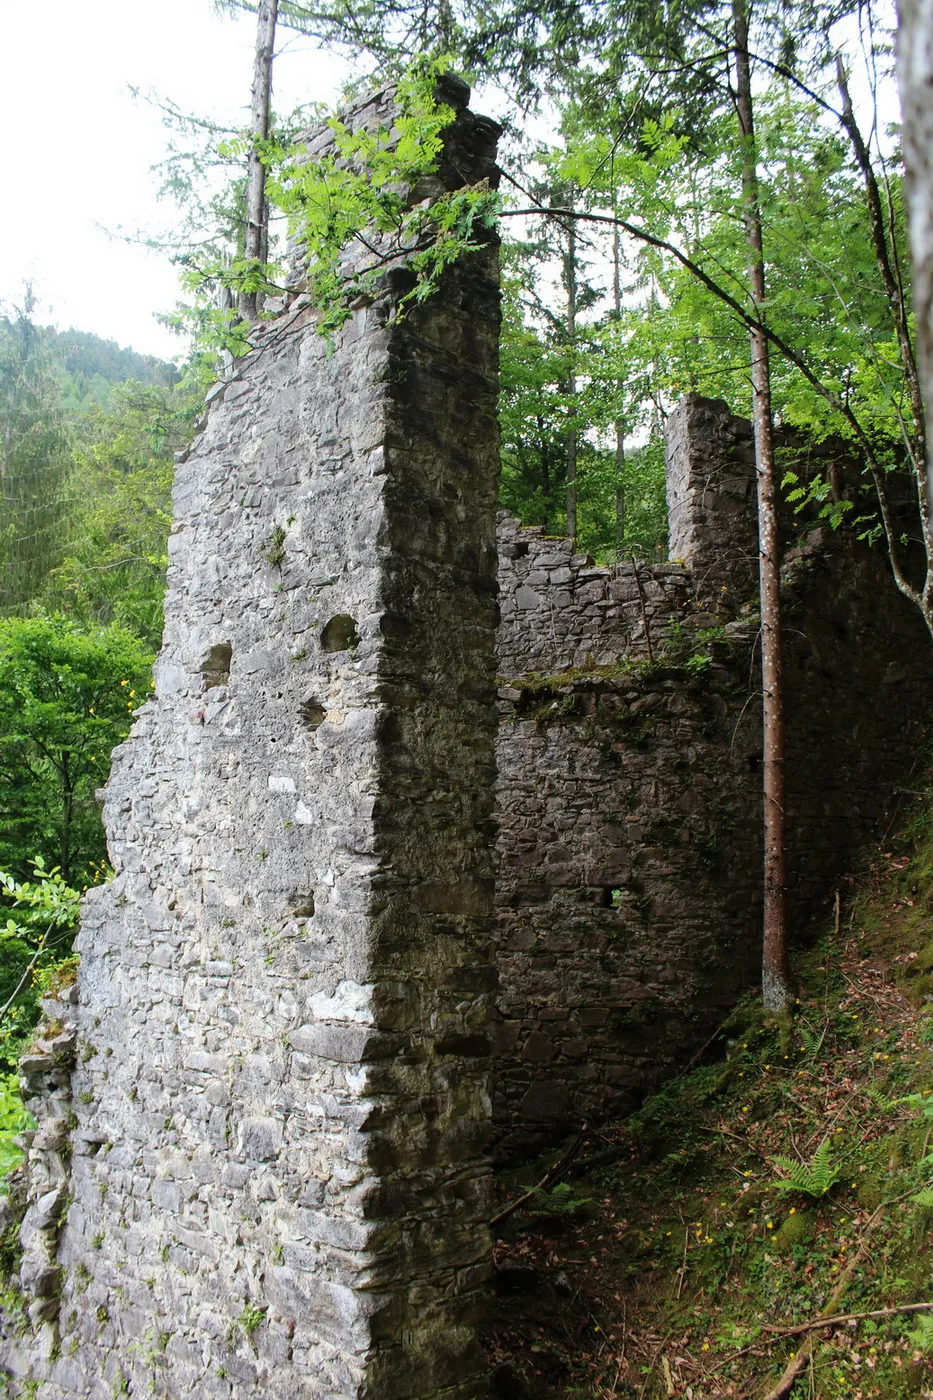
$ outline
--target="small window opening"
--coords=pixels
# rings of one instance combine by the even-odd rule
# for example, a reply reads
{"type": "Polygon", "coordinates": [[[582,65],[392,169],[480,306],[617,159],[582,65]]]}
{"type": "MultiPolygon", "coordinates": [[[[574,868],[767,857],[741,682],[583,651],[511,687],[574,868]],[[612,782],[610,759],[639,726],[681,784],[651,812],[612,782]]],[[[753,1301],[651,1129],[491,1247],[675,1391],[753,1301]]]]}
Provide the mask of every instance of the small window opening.
{"type": "Polygon", "coordinates": [[[232,657],[232,645],[228,642],[222,642],[211,647],[201,669],[205,690],[228,684],[232,657]]]}
{"type": "Polygon", "coordinates": [[[326,712],[323,704],[314,698],[303,701],[300,707],[300,717],[302,726],[310,733],[314,733],[324,720],[326,712]]]}
{"type": "Polygon", "coordinates": [[[602,891],[601,901],[602,907],[616,909],[621,908],[623,892],[621,888],[615,887],[604,887],[602,891]]]}
{"type": "Polygon", "coordinates": [[[350,615],[340,614],[330,619],[323,629],[321,635],[321,646],[324,651],[330,653],[340,652],[356,648],[360,641],[355,621],[350,615]]]}

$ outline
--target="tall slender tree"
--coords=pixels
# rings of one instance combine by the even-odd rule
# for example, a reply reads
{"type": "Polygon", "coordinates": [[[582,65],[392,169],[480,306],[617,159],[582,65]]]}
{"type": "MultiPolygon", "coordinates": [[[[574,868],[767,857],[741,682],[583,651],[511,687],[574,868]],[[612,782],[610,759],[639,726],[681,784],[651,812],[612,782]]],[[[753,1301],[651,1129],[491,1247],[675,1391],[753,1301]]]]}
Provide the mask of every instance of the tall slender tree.
{"type": "Polygon", "coordinates": [[[787,943],[785,833],[785,707],[781,621],[778,487],[771,394],[770,349],[765,333],[766,295],[762,222],[759,192],[746,0],[734,0],[733,12],[736,89],[735,104],[740,134],[744,232],[748,248],[748,279],[756,322],[749,330],[758,511],[763,711],[764,920],[763,927],[762,987],[765,1009],[776,1012],[788,1012],[792,1002],[787,943]]]}
{"type": "MultiPolygon", "coordinates": [[[[274,49],[279,0],[261,0],[257,13],[257,30],[252,87],[251,114],[251,140],[247,168],[245,258],[257,264],[265,264],[268,252],[268,214],[265,197],[266,169],[263,146],[269,137],[274,49]]],[[[253,287],[241,292],[239,298],[239,312],[246,320],[255,321],[261,310],[261,293],[253,287]]]]}
{"type": "Polygon", "coordinates": [[[577,509],[578,505],[578,484],[577,480],[579,433],[577,422],[577,392],[576,347],[578,299],[578,275],[577,232],[575,221],[570,220],[566,227],[566,243],[563,259],[563,279],[566,296],[566,341],[568,360],[566,388],[570,418],[565,437],[566,465],[566,534],[575,547],[578,531],[577,509]]]}
{"type": "MultiPolygon", "coordinates": [[[[927,441],[933,443],[933,106],[929,99],[933,86],[933,3],[929,0],[899,0],[898,71],[903,117],[903,142],[907,183],[917,336],[928,426],[927,441]]],[[[933,510],[933,456],[928,450],[925,466],[928,514],[933,510]]]]}
{"type": "MultiPolygon", "coordinates": [[[[621,556],[625,538],[625,422],[620,413],[613,422],[616,477],[614,496],[614,527],[617,554],[621,556]]],[[[612,244],[613,288],[613,312],[616,328],[620,323],[622,314],[621,241],[619,229],[616,225],[613,229],[612,244]]],[[[620,407],[624,397],[624,385],[619,381],[615,387],[620,407]]]]}

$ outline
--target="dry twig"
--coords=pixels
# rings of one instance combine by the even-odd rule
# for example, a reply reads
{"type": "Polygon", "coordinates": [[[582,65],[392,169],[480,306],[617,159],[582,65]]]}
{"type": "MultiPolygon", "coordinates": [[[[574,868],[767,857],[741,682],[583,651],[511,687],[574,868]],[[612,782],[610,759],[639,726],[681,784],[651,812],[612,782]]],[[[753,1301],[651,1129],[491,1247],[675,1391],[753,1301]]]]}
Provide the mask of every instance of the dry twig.
{"type": "Polygon", "coordinates": [[[491,1227],[496,1225],[509,1216],[540,1191],[562,1172],[575,1156],[586,1136],[586,1128],[578,1136],[567,1153],[545,1173],[538,1183],[493,1216],[489,1223],[491,1227]]]}

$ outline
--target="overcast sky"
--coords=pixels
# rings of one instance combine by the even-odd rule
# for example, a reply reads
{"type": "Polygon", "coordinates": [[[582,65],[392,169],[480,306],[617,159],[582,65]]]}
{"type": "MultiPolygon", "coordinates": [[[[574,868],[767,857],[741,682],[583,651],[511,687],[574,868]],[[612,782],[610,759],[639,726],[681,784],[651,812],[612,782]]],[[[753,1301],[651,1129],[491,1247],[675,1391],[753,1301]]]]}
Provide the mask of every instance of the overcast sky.
{"type": "MultiPolygon", "coordinates": [[[[163,155],[168,135],[156,111],[130,95],[129,86],[157,90],[186,109],[237,126],[248,117],[255,21],[250,17],[218,18],[210,0],[44,0],[39,9],[0,0],[0,50],[5,55],[0,89],[0,129],[4,134],[5,215],[0,222],[0,302],[21,301],[24,283],[32,280],[38,303],[34,317],[40,322],[91,331],[143,352],[172,357],[181,349],[179,338],[158,324],[154,314],[171,310],[178,297],[176,273],[164,256],[108,237],[106,231],[158,230],[172,217],[170,207],[155,200],[157,181],[148,168],[163,155]]],[[[285,33],[275,75],[276,102],[284,110],[304,101],[335,101],[344,72],[338,60],[285,33]]]]}
{"type": "MultiPolygon", "coordinates": [[[[218,17],[210,0],[44,0],[39,9],[0,0],[0,49],[5,59],[0,95],[0,130],[4,132],[5,216],[0,222],[0,303],[21,302],[26,281],[34,285],[37,321],[90,331],[145,352],[171,358],[184,350],[181,340],[159,324],[155,314],[172,310],[178,298],[177,274],[166,257],[107,234],[165,231],[174,215],[171,205],[156,201],[157,178],[149,168],[164,155],[169,136],[157,111],[131,96],[129,86],[159,92],[188,112],[209,116],[229,126],[242,126],[248,117],[255,23],[253,16],[218,17]]],[[[346,71],[344,64],[307,41],[280,30],[280,49],[275,68],[275,101],[280,111],[308,101],[335,102],[346,71]]],[[[886,92],[882,120],[897,116],[893,90],[886,92]]],[[[856,71],[852,83],[858,107],[865,80],[856,71]]],[[[481,94],[479,107],[494,112],[498,103],[481,94]]]]}

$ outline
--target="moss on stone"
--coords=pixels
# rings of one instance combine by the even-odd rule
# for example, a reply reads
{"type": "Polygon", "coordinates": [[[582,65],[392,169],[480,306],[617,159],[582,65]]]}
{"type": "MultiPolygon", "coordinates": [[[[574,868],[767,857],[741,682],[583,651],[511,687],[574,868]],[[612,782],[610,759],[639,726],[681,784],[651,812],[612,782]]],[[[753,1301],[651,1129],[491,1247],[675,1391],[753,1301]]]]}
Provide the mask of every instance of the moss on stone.
{"type": "Polygon", "coordinates": [[[806,1244],[813,1238],[815,1226],[811,1213],[806,1211],[796,1211],[787,1217],[780,1227],[775,1231],[772,1242],[774,1247],[781,1253],[790,1253],[796,1247],[806,1244]]]}

